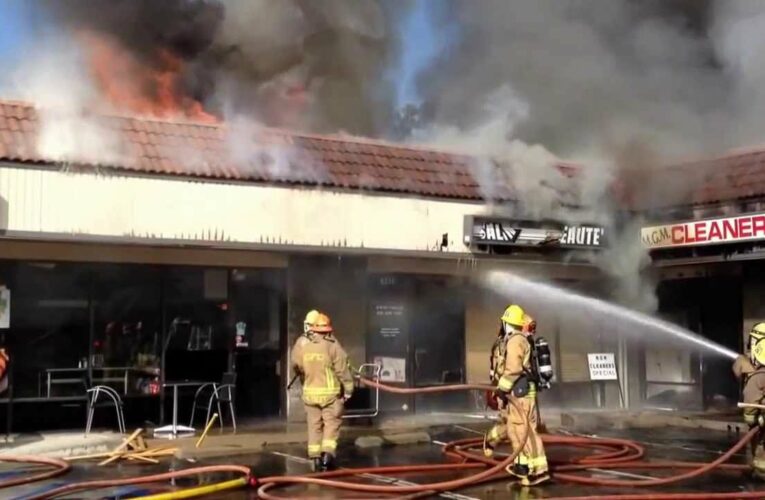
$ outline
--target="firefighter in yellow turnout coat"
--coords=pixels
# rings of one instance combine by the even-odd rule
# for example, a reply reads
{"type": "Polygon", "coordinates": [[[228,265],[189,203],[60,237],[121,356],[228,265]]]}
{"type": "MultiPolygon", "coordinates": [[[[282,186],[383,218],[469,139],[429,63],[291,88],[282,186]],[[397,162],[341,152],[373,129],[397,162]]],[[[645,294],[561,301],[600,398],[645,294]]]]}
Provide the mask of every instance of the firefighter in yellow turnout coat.
{"type": "Polygon", "coordinates": [[[304,325],[304,333],[296,342],[291,355],[293,368],[301,377],[303,388],[302,397],[305,407],[308,429],[308,457],[313,460],[314,471],[334,470],[335,466],[334,462],[344,406],[344,402],[350,398],[353,392],[354,385],[346,352],[332,334],[333,330],[329,317],[312,310],[306,317],[304,325]]]}
{"type": "MultiPolygon", "coordinates": [[[[743,397],[743,402],[761,405],[765,404],[765,323],[757,323],[749,333],[749,359],[741,355],[734,364],[733,370],[736,377],[744,380],[743,397]]],[[[752,475],[757,479],[765,480],[765,431],[761,431],[752,441],[750,452],[748,457],[752,475]]],[[[765,429],[765,411],[754,408],[744,408],[744,420],[750,427],[758,426],[765,429]]]]}
{"type": "Polygon", "coordinates": [[[514,450],[521,449],[515,463],[508,471],[521,479],[521,483],[526,486],[538,484],[549,479],[547,460],[542,442],[537,431],[538,417],[535,406],[537,387],[533,376],[531,363],[532,347],[529,337],[534,333],[535,325],[532,318],[525,314],[522,308],[516,305],[511,305],[505,311],[501,319],[500,332],[492,350],[491,367],[491,381],[496,387],[495,395],[500,411],[499,421],[485,437],[484,448],[486,456],[492,456],[494,447],[508,437],[514,450]],[[521,441],[528,430],[528,436],[525,443],[521,441]]]}

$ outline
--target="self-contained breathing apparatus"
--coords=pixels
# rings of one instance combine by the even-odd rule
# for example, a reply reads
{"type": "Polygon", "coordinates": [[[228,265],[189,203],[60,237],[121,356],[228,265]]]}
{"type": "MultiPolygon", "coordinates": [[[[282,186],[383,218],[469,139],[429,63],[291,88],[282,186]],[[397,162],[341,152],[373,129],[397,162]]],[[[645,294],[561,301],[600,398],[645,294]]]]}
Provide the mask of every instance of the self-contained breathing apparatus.
{"type": "MultiPolygon", "coordinates": [[[[549,389],[554,375],[549,344],[543,337],[533,338],[528,335],[527,340],[531,346],[530,361],[530,370],[523,373],[518,379],[510,392],[517,397],[525,397],[529,392],[533,382],[539,391],[549,389]]],[[[490,378],[492,383],[496,383],[501,375],[502,368],[496,365],[497,358],[503,359],[506,354],[506,347],[507,337],[499,335],[492,349],[490,357],[490,378]]],[[[486,391],[486,402],[488,407],[494,410],[499,410],[497,394],[493,391],[486,391]]],[[[533,334],[536,330],[536,322],[532,321],[525,327],[533,334]]]]}
{"type": "Polygon", "coordinates": [[[535,379],[540,390],[551,388],[551,382],[554,374],[553,370],[549,345],[543,336],[535,339],[532,345],[532,369],[535,374],[535,379]]]}

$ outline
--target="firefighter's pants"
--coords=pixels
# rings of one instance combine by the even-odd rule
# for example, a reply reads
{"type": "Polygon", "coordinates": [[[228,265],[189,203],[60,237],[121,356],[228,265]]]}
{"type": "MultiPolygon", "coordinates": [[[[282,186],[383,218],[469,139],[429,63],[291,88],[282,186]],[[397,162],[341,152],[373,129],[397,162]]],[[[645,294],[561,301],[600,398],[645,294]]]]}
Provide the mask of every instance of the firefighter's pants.
{"type": "Polygon", "coordinates": [[[759,478],[765,480],[765,433],[761,430],[754,438],[751,443],[750,447],[749,462],[753,473],[759,478]]]}
{"type": "Polygon", "coordinates": [[[538,423],[538,417],[535,406],[535,397],[530,396],[519,398],[511,396],[508,406],[502,410],[499,421],[489,432],[488,439],[489,444],[495,445],[509,437],[510,442],[514,451],[521,447],[522,440],[526,432],[527,423],[528,421],[528,437],[516,460],[517,464],[528,466],[530,475],[536,475],[548,472],[548,466],[543,444],[537,431],[538,423]]]}
{"type": "Polygon", "coordinates": [[[338,398],[331,403],[325,406],[305,405],[308,430],[308,454],[309,458],[319,457],[323,451],[334,456],[336,452],[337,442],[342,421],[342,416],[344,407],[342,399],[338,398]]]}

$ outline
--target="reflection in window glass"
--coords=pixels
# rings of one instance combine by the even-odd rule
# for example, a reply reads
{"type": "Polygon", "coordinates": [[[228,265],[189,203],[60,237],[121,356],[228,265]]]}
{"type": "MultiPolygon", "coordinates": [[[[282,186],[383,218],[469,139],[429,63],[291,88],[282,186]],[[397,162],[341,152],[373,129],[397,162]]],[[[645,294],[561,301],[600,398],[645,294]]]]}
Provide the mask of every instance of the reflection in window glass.
{"type": "Polygon", "coordinates": [[[75,264],[49,263],[19,263],[14,266],[12,285],[11,343],[14,359],[14,385],[15,397],[84,395],[85,386],[84,373],[79,371],[87,362],[89,350],[89,274],[84,266],[75,264]]]}

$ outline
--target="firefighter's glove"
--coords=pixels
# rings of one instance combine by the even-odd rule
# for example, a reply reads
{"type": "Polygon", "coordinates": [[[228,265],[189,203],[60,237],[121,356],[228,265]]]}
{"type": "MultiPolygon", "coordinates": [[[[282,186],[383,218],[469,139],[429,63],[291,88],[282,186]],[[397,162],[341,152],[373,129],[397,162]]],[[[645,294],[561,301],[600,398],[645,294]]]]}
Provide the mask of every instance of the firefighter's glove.
{"type": "Polygon", "coordinates": [[[510,393],[499,390],[498,389],[495,393],[496,397],[503,407],[507,407],[508,403],[509,394],[510,393]]]}
{"type": "Polygon", "coordinates": [[[764,415],[761,413],[759,413],[756,418],[755,423],[761,428],[765,428],[765,415],[764,415]]]}

